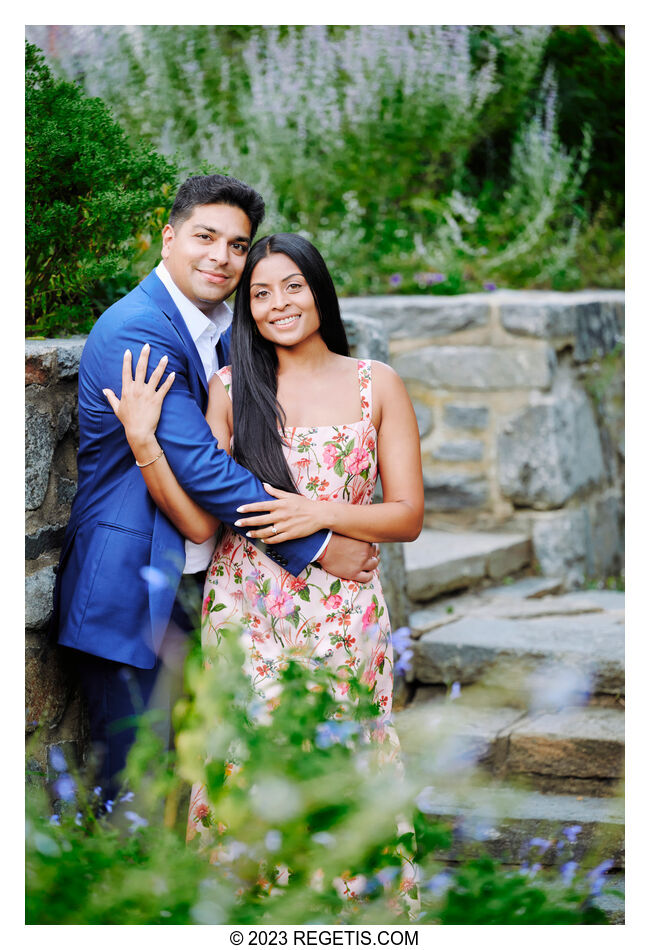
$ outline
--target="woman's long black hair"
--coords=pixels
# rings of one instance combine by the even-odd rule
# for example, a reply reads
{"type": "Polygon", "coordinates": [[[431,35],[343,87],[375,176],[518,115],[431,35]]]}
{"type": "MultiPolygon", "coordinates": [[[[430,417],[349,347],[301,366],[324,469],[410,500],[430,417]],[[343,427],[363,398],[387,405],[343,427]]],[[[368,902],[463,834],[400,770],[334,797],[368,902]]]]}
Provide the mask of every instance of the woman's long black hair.
{"type": "Polygon", "coordinates": [[[338,354],[349,355],[349,347],[332,278],[320,253],[309,241],[297,234],[279,233],[260,239],[250,250],[235,300],[231,349],[234,440],[233,457],[261,480],[286,491],[297,491],[282,448],[283,442],[280,430],[284,428],[286,417],[277,400],[277,357],[274,345],[259,334],[250,307],[250,286],[253,269],[261,259],[274,253],[284,254],[296,264],[310,287],[320,319],[320,333],[328,349],[338,354]]]}

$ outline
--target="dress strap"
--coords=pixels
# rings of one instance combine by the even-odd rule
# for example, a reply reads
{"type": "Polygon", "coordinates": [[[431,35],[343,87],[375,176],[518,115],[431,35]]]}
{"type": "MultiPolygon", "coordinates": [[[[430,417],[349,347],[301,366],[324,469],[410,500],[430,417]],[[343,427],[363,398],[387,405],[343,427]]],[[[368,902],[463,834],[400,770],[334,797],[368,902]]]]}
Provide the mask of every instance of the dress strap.
{"type": "Polygon", "coordinates": [[[360,395],[362,411],[362,421],[371,421],[372,415],[372,381],[371,360],[358,360],[358,373],[360,389],[360,395]]]}

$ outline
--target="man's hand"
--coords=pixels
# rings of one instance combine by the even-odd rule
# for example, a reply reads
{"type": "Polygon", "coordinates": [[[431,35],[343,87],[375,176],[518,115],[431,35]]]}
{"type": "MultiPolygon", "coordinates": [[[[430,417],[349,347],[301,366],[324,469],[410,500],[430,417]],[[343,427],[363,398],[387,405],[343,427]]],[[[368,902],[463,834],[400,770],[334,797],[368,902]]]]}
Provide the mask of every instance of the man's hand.
{"type": "Polygon", "coordinates": [[[379,551],[377,545],[367,542],[348,538],[337,534],[333,534],[324,554],[320,557],[319,562],[324,570],[340,578],[361,583],[369,583],[379,563],[379,551]]]}

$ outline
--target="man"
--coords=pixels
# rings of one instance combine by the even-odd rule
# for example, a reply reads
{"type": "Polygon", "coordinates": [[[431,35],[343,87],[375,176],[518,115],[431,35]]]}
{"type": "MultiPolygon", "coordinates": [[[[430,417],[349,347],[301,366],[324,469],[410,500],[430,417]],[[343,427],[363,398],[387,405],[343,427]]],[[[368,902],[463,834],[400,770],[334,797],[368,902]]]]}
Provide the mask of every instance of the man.
{"type": "MultiPolygon", "coordinates": [[[[127,349],[138,356],[145,343],[150,345],[149,368],[155,367],[163,355],[168,357],[167,371],[175,373],[174,383],[164,402],[156,436],[180,484],[199,506],[234,528],[239,505],[269,498],[259,481],[218,446],[204,418],[210,376],[229,361],[231,311],[224,302],[237,287],[252,239],[264,215],[264,201],[252,188],[230,177],[216,175],[191,177],[180,187],[163,233],[162,262],[138,287],[107,310],[94,325],[82,354],[79,373],[79,425],[78,484],[57,575],[53,627],[76,668],[88,703],[91,733],[104,798],[113,798],[135,732],[133,716],[151,704],[168,712],[172,697],[153,694],[166,658],[174,655],[179,630],[185,636],[197,623],[186,609],[187,595],[201,590],[215,539],[197,545],[182,536],[149,497],[139,467],[156,463],[157,459],[135,459],[103,389],[120,393],[123,358],[127,349]]],[[[296,575],[315,559],[334,575],[365,582],[377,564],[375,549],[368,544],[323,533],[263,549],[285,569],[296,575]]]]}

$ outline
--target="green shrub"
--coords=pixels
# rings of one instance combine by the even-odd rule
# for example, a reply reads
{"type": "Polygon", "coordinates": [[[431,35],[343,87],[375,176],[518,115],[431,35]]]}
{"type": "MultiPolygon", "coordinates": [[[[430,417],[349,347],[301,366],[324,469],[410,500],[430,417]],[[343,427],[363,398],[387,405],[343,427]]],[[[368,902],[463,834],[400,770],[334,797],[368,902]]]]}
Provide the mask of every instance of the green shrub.
{"type": "Polygon", "coordinates": [[[29,336],[87,332],[104,308],[133,286],[137,279],[130,267],[135,258],[151,241],[150,233],[159,232],[173,196],[176,167],[147,144],[129,145],[125,134],[101,100],[87,98],[78,85],[54,78],[35,45],[26,46],[26,329],[29,336]]]}
{"type": "Polygon", "coordinates": [[[623,51],[583,28],[524,26],[448,26],[230,27],[188,26],[80,27],[61,48],[59,68],[82,75],[86,88],[105,98],[131,136],[142,134],[189,169],[201,161],[251,182],[265,197],[269,211],[263,230],[298,230],[311,238],[325,255],[341,294],[396,292],[450,294],[498,287],[573,289],[586,286],[623,286],[621,185],[616,185],[622,142],[623,51]]]}

